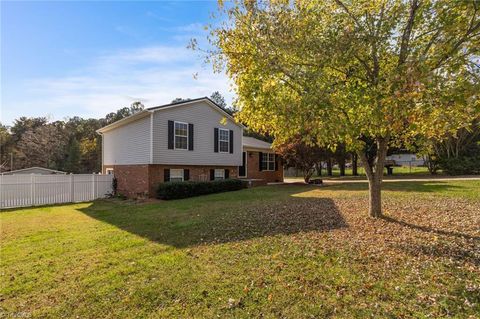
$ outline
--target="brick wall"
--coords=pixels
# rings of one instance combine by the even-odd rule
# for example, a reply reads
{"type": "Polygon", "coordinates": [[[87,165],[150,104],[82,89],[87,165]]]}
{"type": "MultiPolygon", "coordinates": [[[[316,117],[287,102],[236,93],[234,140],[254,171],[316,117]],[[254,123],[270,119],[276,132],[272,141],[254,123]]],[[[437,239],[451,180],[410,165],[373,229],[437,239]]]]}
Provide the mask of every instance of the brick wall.
{"type": "Polygon", "coordinates": [[[190,181],[210,181],[210,169],[229,169],[229,178],[237,178],[237,172],[238,168],[235,166],[195,166],[173,165],[164,165],[154,164],[149,166],[150,186],[149,186],[152,197],[154,197],[158,184],[164,182],[164,169],[189,169],[190,181]]]}
{"type": "Polygon", "coordinates": [[[156,191],[158,184],[164,182],[164,169],[189,169],[190,177],[191,181],[210,181],[210,169],[229,169],[229,178],[237,178],[237,167],[225,166],[194,166],[145,164],[146,165],[125,165],[103,166],[103,173],[108,168],[114,168],[114,174],[117,180],[117,189],[119,193],[131,198],[146,197],[155,197],[156,191]]]}
{"type": "Polygon", "coordinates": [[[266,170],[260,171],[259,168],[259,151],[247,151],[247,179],[263,179],[267,182],[283,182],[283,168],[281,164],[281,160],[277,158],[277,164],[278,170],[274,171],[264,171],[266,170]]]}
{"type": "MultiPolygon", "coordinates": [[[[143,197],[148,196],[149,186],[148,165],[115,165],[113,166],[115,178],[117,179],[117,192],[131,198],[143,197]]],[[[108,167],[104,167],[104,169],[108,167]]]]}

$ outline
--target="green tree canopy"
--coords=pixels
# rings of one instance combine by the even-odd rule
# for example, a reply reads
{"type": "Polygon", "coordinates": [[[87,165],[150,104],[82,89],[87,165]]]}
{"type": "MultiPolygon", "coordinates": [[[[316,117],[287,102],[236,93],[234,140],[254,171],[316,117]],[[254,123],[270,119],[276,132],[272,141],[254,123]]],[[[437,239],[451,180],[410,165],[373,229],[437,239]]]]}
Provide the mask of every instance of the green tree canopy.
{"type": "Polygon", "coordinates": [[[343,142],[349,150],[357,151],[368,176],[370,188],[370,214],[378,217],[381,213],[380,188],[388,146],[407,145],[419,135],[438,138],[467,124],[479,111],[479,95],[480,3],[475,1],[391,0],[328,0],[320,1],[301,1],[244,1],[224,6],[220,2],[220,10],[226,17],[222,23],[211,28],[211,42],[218,50],[209,52],[208,57],[216,70],[225,70],[235,84],[240,120],[258,131],[272,133],[279,144],[299,134],[307,141],[314,140],[333,148],[343,142]],[[367,158],[373,148],[376,152],[372,161],[367,158]]]}

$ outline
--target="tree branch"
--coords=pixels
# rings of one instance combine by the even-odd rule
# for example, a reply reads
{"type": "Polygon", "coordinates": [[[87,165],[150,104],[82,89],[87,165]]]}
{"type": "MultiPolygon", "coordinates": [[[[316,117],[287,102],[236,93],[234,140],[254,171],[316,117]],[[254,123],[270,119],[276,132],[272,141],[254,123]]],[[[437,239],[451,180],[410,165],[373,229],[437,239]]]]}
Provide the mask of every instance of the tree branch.
{"type": "Polygon", "coordinates": [[[412,31],[416,12],[419,7],[418,0],[413,0],[411,1],[409,17],[405,28],[402,35],[402,39],[400,49],[398,64],[398,66],[400,66],[404,64],[408,56],[409,50],[409,44],[412,31]]]}

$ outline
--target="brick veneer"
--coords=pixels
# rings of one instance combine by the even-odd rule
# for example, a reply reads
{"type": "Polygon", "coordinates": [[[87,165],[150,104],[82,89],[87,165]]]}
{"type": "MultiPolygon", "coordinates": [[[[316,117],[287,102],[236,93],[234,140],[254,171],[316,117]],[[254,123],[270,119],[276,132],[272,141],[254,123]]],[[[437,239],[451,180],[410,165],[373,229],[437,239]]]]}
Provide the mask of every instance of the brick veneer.
{"type": "Polygon", "coordinates": [[[117,188],[118,192],[131,198],[144,197],[155,197],[156,189],[159,183],[164,182],[164,169],[189,169],[190,177],[190,181],[206,181],[210,180],[210,169],[229,169],[229,178],[237,178],[237,167],[225,166],[198,166],[145,164],[145,165],[105,165],[103,168],[104,173],[107,168],[113,168],[115,176],[117,179],[117,188]]]}
{"type": "Polygon", "coordinates": [[[274,171],[264,171],[266,170],[260,171],[259,168],[259,151],[247,150],[247,179],[262,179],[268,182],[283,182],[284,178],[283,172],[283,168],[280,159],[277,159],[276,165],[278,166],[278,170],[274,171]]]}

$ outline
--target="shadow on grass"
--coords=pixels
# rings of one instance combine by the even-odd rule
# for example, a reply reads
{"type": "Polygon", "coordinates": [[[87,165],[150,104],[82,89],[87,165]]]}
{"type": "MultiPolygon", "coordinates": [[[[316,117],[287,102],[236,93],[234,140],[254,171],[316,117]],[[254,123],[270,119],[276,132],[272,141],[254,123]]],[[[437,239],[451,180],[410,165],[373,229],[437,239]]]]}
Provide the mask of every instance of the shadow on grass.
{"type": "Polygon", "coordinates": [[[410,254],[415,256],[420,254],[433,257],[448,258],[463,262],[467,261],[480,266],[480,254],[477,247],[480,243],[480,237],[452,231],[441,230],[426,226],[422,226],[413,224],[387,216],[380,217],[387,222],[422,232],[431,233],[443,238],[443,241],[436,242],[414,243],[402,243],[397,246],[410,254]],[[466,240],[468,241],[461,241],[458,245],[456,240],[457,238],[466,240]]]}
{"type": "Polygon", "coordinates": [[[103,201],[98,201],[80,211],[91,217],[116,226],[121,229],[159,243],[170,245],[178,248],[209,244],[225,243],[261,237],[312,231],[328,231],[348,226],[332,199],[326,198],[292,198],[292,194],[304,189],[304,187],[292,187],[287,189],[278,190],[266,188],[262,190],[246,190],[159,203],[148,205],[128,205],[103,201]],[[249,200],[248,192],[252,195],[249,200]],[[272,196],[272,192],[279,193],[272,196]]]}
{"type": "Polygon", "coordinates": [[[432,233],[443,236],[450,236],[467,239],[480,241],[480,237],[476,236],[472,236],[467,234],[450,231],[441,230],[426,226],[421,226],[413,224],[397,219],[387,216],[383,215],[381,218],[386,221],[389,222],[397,224],[401,226],[410,228],[418,230],[425,232],[432,233]]]}

